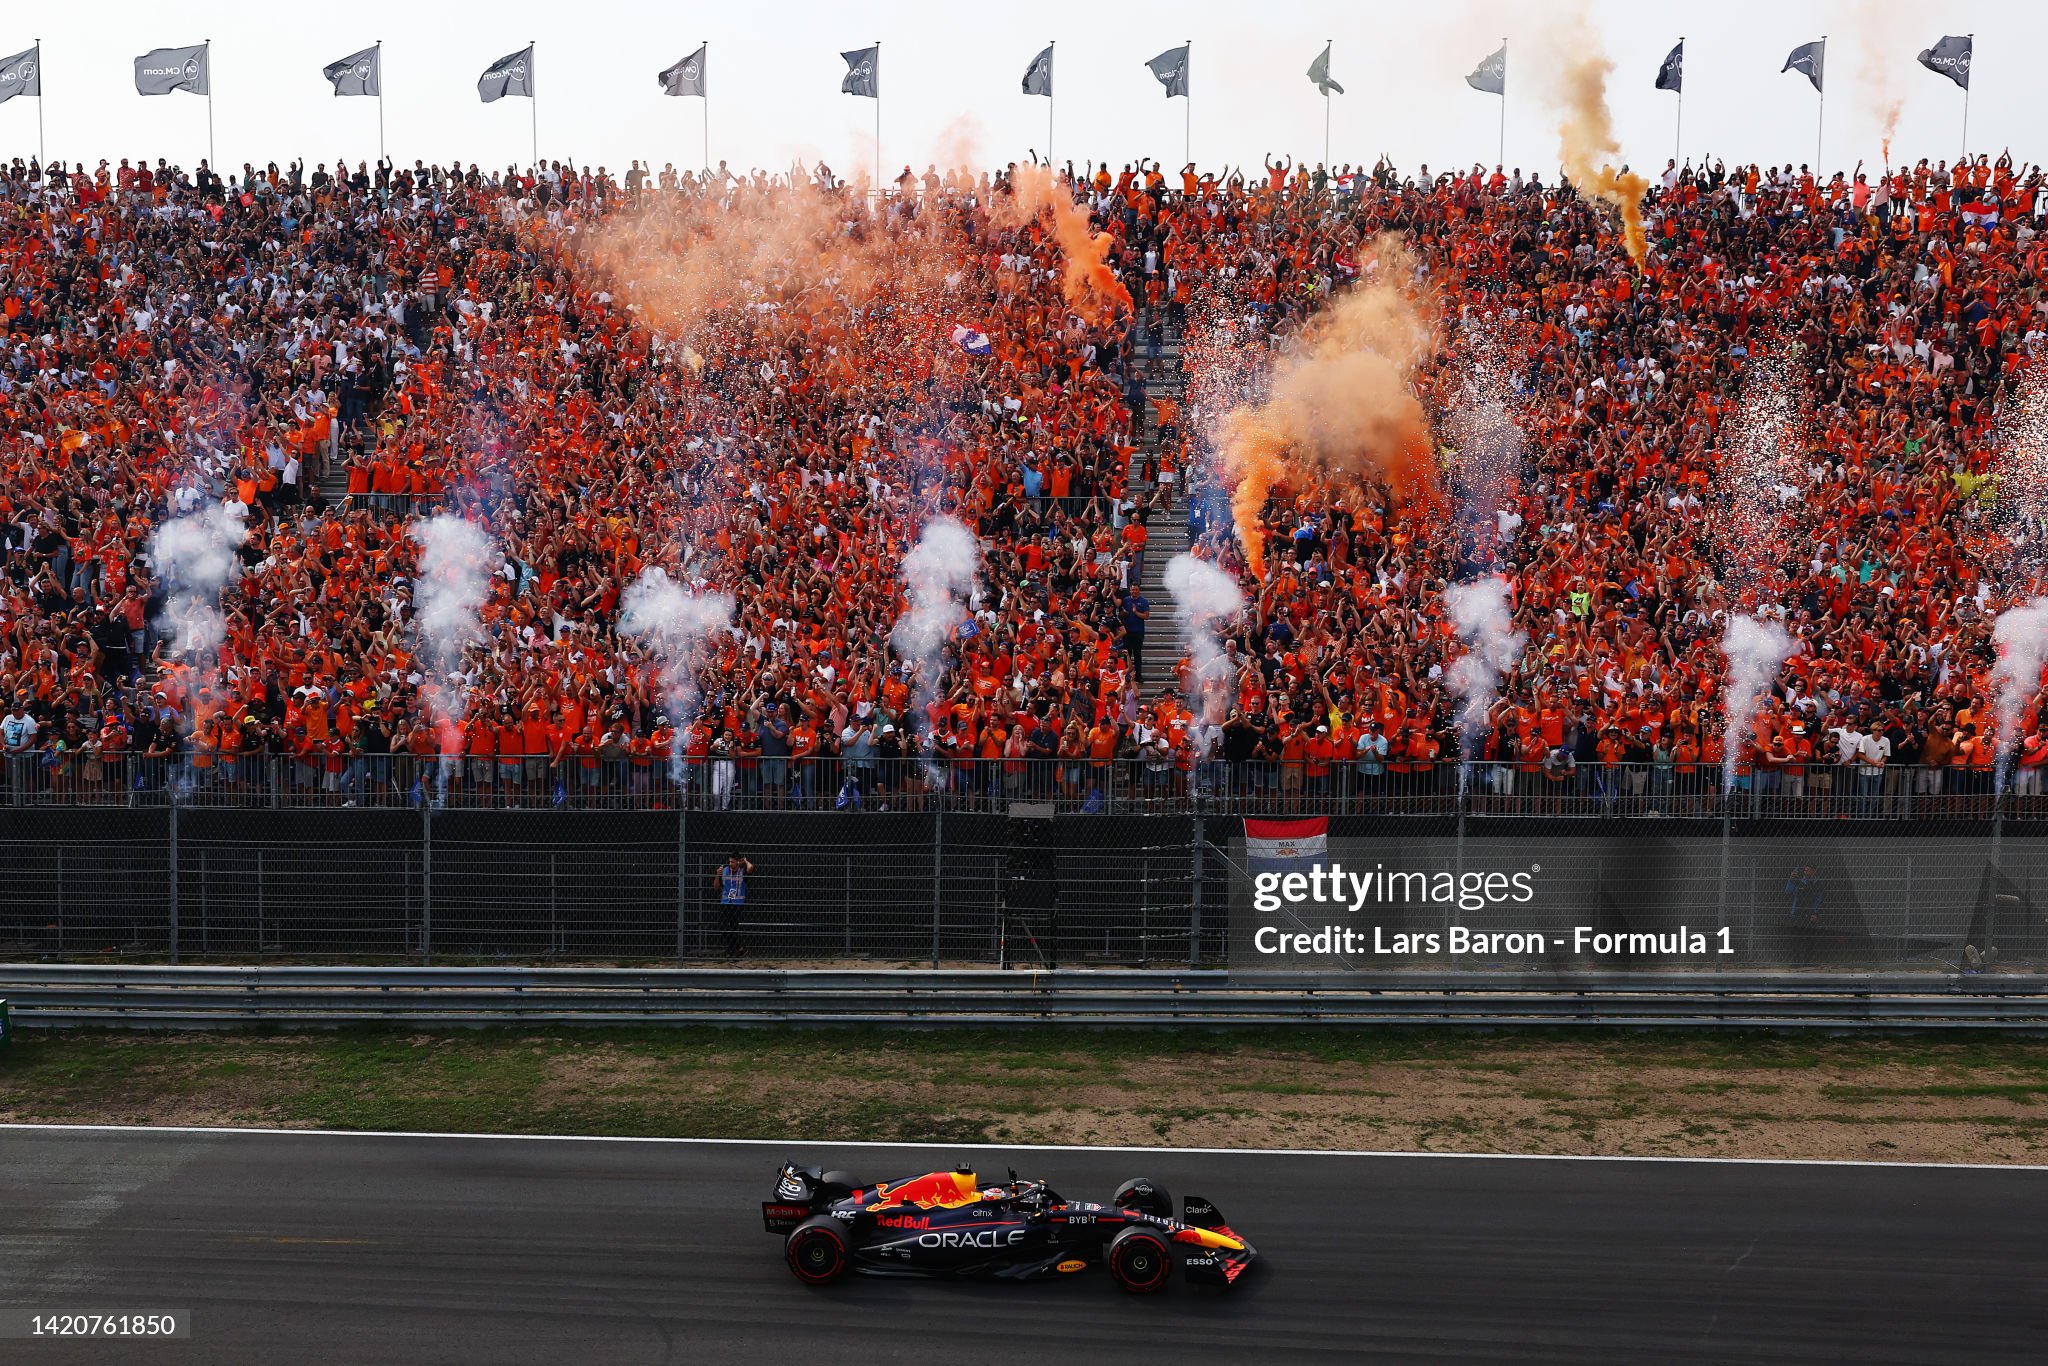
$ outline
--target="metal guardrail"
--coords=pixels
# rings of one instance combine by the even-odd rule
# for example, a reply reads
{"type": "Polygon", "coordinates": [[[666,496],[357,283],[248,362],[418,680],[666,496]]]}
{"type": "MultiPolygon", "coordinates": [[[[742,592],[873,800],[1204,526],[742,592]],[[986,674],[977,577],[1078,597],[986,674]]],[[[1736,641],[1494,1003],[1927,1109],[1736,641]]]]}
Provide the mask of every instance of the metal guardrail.
{"type": "Polygon", "coordinates": [[[2048,976],[2032,974],[1740,974],[1680,976],[1597,974],[1546,981],[1524,975],[1309,976],[1155,971],[549,969],[513,968],[221,967],[0,965],[0,993],[11,1000],[18,1027],[220,1028],[262,1024],[317,1028],[373,1023],[414,1026],[561,1025],[845,1025],[989,1027],[1039,1024],[1208,1027],[1405,1024],[1825,1028],[1982,1028],[2048,1030],[2048,976]]]}

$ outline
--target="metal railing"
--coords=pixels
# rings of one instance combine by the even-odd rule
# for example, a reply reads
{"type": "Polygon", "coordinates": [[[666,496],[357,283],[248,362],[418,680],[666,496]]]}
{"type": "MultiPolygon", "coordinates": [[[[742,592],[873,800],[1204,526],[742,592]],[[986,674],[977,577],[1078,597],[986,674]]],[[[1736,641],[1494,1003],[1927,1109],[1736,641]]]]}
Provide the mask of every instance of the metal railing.
{"type": "Polygon", "coordinates": [[[560,1024],[684,1025],[1099,1026],[1441,1025],[1612,1026],[1925,1029],[1962,1027],[2037,1030],[2048,1028],[2048,976],[1891,975],[1850,979],[1814,975],[1732,974],[1711,980],[1641,974],[1597,976],[1551,985],[1473,974],[1386,979],[1270,976],[1216,972],[778,971],[580,969],[199,968],[0,965],[0,989],[22,1026],[229,1027],[261,1024],[330,1027],[371,1023],[454,1026],[560,1024]]]}
{"type": "Polygon", "coordinates": [[[172,757],[33,753],[0,758],[0,803],[21,806],[160,806],[674,810],[1003,811],[1022,803],[1081,813],[1390,814],[1634,819],[1935,819],[2048,818],[2040,770],[2023,768],[1994,803],[1993,774],[1985,768],[1804,764],[1795,769],[1740,774],[1725,793],[1720,772],[1699,766],[1592,764],[1564,771],[1533,763],[1390,762],[1381,764],[1225,760],[865,758],[823,754],[685,760],[574,750],[552,756],[312,755],[198,752],[172,757]]]}

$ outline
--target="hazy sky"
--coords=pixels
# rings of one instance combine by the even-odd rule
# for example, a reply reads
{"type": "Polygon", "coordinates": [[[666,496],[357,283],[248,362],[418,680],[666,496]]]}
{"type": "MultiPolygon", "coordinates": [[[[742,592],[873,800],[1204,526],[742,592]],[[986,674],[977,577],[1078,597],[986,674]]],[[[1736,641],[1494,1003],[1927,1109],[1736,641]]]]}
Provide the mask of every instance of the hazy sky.
{"type": "MultiPolygon", "coordinates": [[[[1915,54],[1945,31],[1976,33],[1969,147],[2048,157],[2048,123],[2039,88],[2040,53],[2048,49],[2048,5],[2038,0],[1954,0],[1937,6],[1890,0],[1782,0],[1390,4],[1311,0],[1226,5],[1209,0],[1053,0],[1028,6],[908,0],[770,0],[709,10],[648,0],[497,0],[489,5],[359,0],[309,11],[267,0],[15,0],[0,10],[0,55],[42,40],[48,153],[66,159],[170,156],[189,166],[206,153],[207,100],[183,94],[146,99],[133,94],[132,58],[151,48],[212,40],[217,163],[374,158],[379,102],[333,98],[319,68],[380,38],[384,41],[386,145],[396,160],[528,161],[529,102],[480,103],[474,81],[488,62],[535,39],[541,155],[622,170],[630,158],[696,166],[706,101],[661,96],[654,73],[708,38],[710,154],[741,168],[823,158],[845,173],[872,158],[873,102],[839,94],[840,51],[882,40],[882,149],[889,171],[936,160],[995,165],[1047,147],[1047,101],[1018,93],[1022,69],[1048,39],[1057,39],[1054,150],[1059,157],[1182,160],[1183,101],[1165,99],[1142,62],[1191,37],[1192,149],[1198,161],[1256,166],[1265,152],[1321,158],[1325,109],[1304,71],[1326,38],[1336,40],[1332,73],[1348,90],[1330,105],[1333,160],[1369,162],[1384,151],[1408,169],[1494,161],[1501,102],[1462,83],[1474,63],[1508,37],[1507,161],[1550,173],[1556,165],[1558,114],[1544,82],[1543,47],[1562,43],[1575,8],[1616,65],[1608,97],[1625,157],[1653,173],[1673,151],[1675,97],[1652,88],[1657,65],[1680,34],[1688,37],[1683,149],[1743,160],[1806,162],[1815,154],[1816,95],[1802,77],[1778,70],[1794,44],[1830,36],[1824,154],[1830,167],[1877,160],[1885,107],[1900,102],[1894,159],[1953,156],[1961,144],[1963,92],[1917,65],[1915,54]]],[[[38,100],[0,104],[0,155],[35,150],[38,100]]]]}

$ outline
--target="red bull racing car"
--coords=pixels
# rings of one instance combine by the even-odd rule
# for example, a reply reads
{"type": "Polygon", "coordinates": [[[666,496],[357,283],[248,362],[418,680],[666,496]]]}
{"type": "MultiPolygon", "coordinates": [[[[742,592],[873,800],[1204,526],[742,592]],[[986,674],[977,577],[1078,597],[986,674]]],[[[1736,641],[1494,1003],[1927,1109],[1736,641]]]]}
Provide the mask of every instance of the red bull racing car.
{"type": "Polygon", "coordinates": [[[806,1284],[825,1285],[853,1272],[880,1276],[1034,1278],[1076,1273],[1100,1262],[1125,1292],[1148,1293],[1164,1289],[1178,1259],[1191,1283],[1231,1287],[1256,1257],[1254,1248],[1226,1225],[1215,1204],[1189,1195],[1177,1220],[1169,1193],[1142,1177],[1125,1182],[1107,1204],[1067,1201],[1042,1181],[1020,1180],[1012,1170],[1004,1183],[989,1183],[967,1168],[878,1183],[790,1162],[779,1169],[772,1199],[762,1204],[766,1231],[784,1236],[787,1265],[806,1284]]]}

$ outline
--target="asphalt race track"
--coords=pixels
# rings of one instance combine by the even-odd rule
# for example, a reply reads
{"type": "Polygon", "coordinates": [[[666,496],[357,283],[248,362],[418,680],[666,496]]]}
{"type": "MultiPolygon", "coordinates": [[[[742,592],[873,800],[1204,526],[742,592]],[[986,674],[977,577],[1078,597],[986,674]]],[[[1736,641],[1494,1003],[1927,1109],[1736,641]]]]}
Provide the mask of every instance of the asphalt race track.
{"type": "Polygon", "coordinates": [[[1139,1173],[1215,1200],[1266,1258],[1229,1296],[1175,1282],[1161,1297],[1125,1297],[1097,1272],[1043,1284],[955,1284],[859,1279],[817,1292],[793,1280],[757,1210],[785,1154],[882,1177],[954,1165],[958,1150],[0,1127],[0,1304],[189,1311],[191,1341],[0,1343],[8,1363],[569,1363],[1118,1363],[1324,1360],[1619,1362],[1715,1361],[2039,1362],[2048,1356],[2048,1170],[1057,1150],[973,1150],[984,1172],[1014,1164],[1077,1198],[1105,1198],[1121,1178],[1139,1173]]]}

